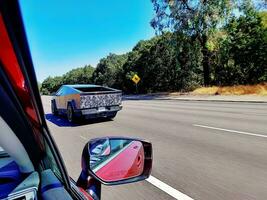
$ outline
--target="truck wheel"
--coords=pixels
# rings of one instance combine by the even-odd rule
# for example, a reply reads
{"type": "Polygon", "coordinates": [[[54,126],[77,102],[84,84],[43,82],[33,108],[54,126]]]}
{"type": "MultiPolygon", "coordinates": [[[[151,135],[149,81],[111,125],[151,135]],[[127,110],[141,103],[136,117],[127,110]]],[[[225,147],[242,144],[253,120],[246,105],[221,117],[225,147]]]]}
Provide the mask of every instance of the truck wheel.
{"type": "Polygon", "coordinates": [[[68,121],[72,123],[73,122],[75,121],[75,118],[73,109],[71,104],[68,104],[67,109],[67,117],[68,121]]]}
{"type": "Polygon", "coordinates": [[[56,107],[55,101],[51,101],[51,110],[53,115],[57,116],[58,115],[58,111],[56,107]]]}

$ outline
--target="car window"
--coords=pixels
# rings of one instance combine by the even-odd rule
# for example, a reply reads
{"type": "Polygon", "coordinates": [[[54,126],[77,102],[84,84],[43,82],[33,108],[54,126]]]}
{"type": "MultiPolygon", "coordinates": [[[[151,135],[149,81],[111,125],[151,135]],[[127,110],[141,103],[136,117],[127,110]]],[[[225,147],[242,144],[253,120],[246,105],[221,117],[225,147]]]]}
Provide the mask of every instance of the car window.
{"type": "Polygon", "coordinates": [[[92,87],[74,87],[74,89],[76,89],[82,92],[92,92],[107,91],[113,91],[111,89],[103,87],[95,86],[97,87],[90,86],[92,87]]]}
{"type": "Polygon", "coordinates": [[[57,91],[56,95],[58,96],[62,95],[63,88],[61,88],[57,91]]]}
{"type": "Polygon", "coordinates": [[[129,140],[110,140],[110,144],[112,152],[112,153],[116,153],[118,150],[123,149],[123,147],[127,146],[131,141],[129,140]]]}
{"type": "Polygon", "coordinates": [[[6,154],[3,148],[0,146],[0,155],[6,154]]]}
{"type": "MultiPolygon", "coordinates": [[[[267,199],[267,125],[267,4],[267,0],[215,1],[191,0],[146,0],[87,1],[69,1],[63,4],[52,1],[36,1],[21,0],[22,13],[30,49],[38,81],[47,124],[52,135],[55,139],[70,176],[76,179],[81,173],[81,157],[84,145],[91,144],[89,162],[91,171],[95,172],[102,167],[111,175],[124,174],[120,168],[117,172],[108,171],[114,158],[126,157],[130,164],[130,149],[136,152],[147,148],[140,149],[138,145],[116,140],[106,141],[93,139],[114,136],[121,136],[139,138],[150,141],[153,145],[153,152],[145,153],[153,166],[152,175],[145,184],[127,187],[129,194],[121,188],[109,190],[111,194],[108,199],[126,199],[122,194],[126,194],[127,200],[140,199],[166,199],[179,197],[189,199],[267,199]],[[43,12],[42,8],[50,8],[43,12]],[[57,96],[53,97],[55,91],[57,96]]],[[[56,174],[60,174],[52,154],[49,148],[46,163],[56,174]]],[[[143,161],[143,154],[132,161],[143,161]]],[[[126,166],[127,162],[120,162],[119,164],[126,166]]]]}
{"type": "Polygon", "coordinates": [[[63,181],[62,175],[56,161],[52,152],[51,149],[47,143],[48,142],[45,142],[46,154],[46,155],[43,161],[45,169],[51,169],[56,176],[62,181],[63,181]]]}
{"type": "Polygon", "coordinates": [[[61,95],[66,95],[67,93],[67,87],[65,87],[63,86],[61,90],[61,95]]]}
{"type": "Polygon", "coordinates": [[[131,143],[131,140],[111,140],[101,139],[103,140],[98,140],[95,142],[90,144],[90,152],[91,156],[90,161],[90,165],[92,168],[92,170],[94,170],[105,161],[108,160],[119,152],[125,147],[131,143]]]}

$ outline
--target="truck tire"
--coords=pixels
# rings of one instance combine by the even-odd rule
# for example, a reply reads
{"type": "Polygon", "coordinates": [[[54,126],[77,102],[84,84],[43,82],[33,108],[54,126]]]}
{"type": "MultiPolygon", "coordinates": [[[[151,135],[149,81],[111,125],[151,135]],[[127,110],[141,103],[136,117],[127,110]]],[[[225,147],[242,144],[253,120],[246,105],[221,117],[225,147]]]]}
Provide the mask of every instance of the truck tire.
{"type": "Polygon", "coordinates": [[[69,122],[73,123],[75,120],[74,111],[72,105],[69,103],[67,107],[67,118],[69,122]]]}
{"type": "Polygon", "coordinates": [[[51,101],[51,110],[53,115],[57,116],[58,114],[58,112],[55,101],[51,101]]]}

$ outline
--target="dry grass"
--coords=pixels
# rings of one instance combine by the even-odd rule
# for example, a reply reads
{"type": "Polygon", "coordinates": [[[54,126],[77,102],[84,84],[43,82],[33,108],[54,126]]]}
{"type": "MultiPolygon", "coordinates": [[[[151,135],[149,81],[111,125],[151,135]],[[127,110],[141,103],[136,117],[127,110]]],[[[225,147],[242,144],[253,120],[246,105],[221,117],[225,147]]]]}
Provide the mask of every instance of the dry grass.
{"type": "Polygon", "coordinates": [[[254,95],[267,96],[267,83],[262,83],[264,84],[251,85],[247,85],[229,86],[219,87],[215,86],[209,87],[205,87],[199,88],[193,91],[192,94],[199,95],[254,95]]]}
{"type": "Polygon", "coordinates": [[[218,92],[219,87],[215,86],[211,86],[213,87],[204,87],[195,89],[192,93],[195,94],[205,95],[203,94],[207,95],[212,95],[216,94],[217,90],[218,92]]]}

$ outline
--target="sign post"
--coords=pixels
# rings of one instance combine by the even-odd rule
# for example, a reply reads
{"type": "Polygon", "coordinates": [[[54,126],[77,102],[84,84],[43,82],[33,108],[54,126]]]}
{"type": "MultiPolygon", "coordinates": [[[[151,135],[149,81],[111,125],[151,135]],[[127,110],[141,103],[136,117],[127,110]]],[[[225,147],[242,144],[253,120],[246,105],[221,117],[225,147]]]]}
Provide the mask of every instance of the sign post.
{"type": "Polygon", "coordinates": [[[136,73],[132,78],[131,80],[135,83],[136,87],[136,93],[138,93],[138,83],[141,79],[140,78],[136,73]]]}

